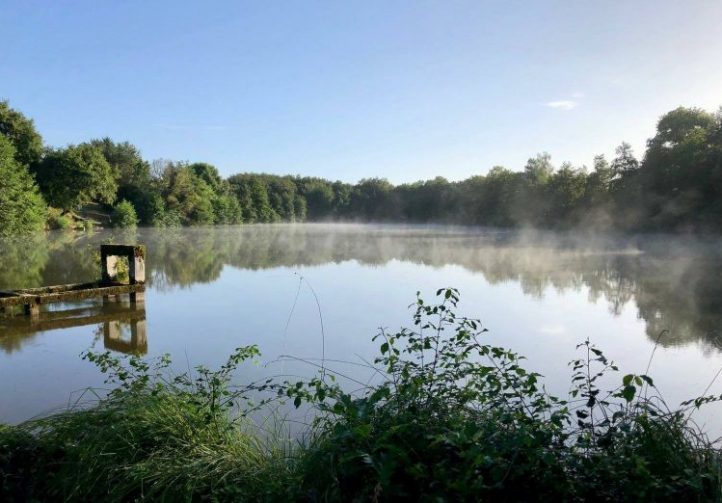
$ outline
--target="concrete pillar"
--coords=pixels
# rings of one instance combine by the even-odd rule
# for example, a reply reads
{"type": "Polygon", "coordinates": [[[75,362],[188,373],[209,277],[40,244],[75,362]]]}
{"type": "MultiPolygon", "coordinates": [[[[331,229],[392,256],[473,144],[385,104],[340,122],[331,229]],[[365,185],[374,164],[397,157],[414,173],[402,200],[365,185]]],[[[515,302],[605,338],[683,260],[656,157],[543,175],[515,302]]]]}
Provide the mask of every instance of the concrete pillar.
{"type": "Polygon", "coordinates": [[[137,250],[136,251],[133,257],[129,257],[129,279],[131,284],[145,283],[145,259],[144,255],[140,255],[137,250]]]}
{"type": "Polygon", "coordinates": [[[107,339],[114,342],[121,341],[121,331],[120,322],[113,320],[104,323],[104,334],[107,339]]]}
{"type": "Polygon", "coordinates": [[[133,350],[144,355],[147,351],[148,343],[147,339],[147,335],[146,320],[139,320],[131,322],[131,330],[133,350]]]}
{"type": "Polygon", "coordinates": [[[35,318],[39,317],[40,313],[40,305],[36,303],[32,302],[34,303],[24,305],[24,311],[25,315],[32,317],[30,318],[35,318]]]}
{"type": "Polygon", "coordinates": [[[144,304],[144,292],[135,292],[129,294],[131,306],[132,305],[136,307],[141,306],[144,304]]]}
{"type": "Polygon", "coordinates": [[[118,256],[106,255],[101,257],[101,278],[103,282],[108,282],[117,278],[117,270],[118,256]]]}
{"type": "Polygon", "coordinates": [[[120,300],[118,295],[105,295],[104,294],[102,303],[104,306],[116,302],[120,300]]]}

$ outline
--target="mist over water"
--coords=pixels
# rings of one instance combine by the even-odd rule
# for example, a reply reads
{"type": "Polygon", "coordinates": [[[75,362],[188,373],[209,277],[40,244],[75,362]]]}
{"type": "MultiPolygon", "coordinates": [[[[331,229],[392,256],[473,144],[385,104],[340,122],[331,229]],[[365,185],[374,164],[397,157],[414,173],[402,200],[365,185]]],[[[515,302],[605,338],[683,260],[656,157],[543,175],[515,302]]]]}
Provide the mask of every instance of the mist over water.
{"type": "MultiPolygon", "coordinates": [[[[365,381],[369,369],[333,361],[361,361],[374,358],[375,344],[369,340],[381,325],[391,330],[411,325],[409,306],[418,290],[429,301],[437,288],[452,286],[462,291],[461,314],[481,318],[492,343],[509,347],[528,357],[528,367],[542,372],[550,389],[564,395],[570,373],[565,363],[574,356],[574,346],[588,336],[626,371],[643,372],[658,341],[650,372],[672,406],[701,393],[722,364],[722,315],[722,241],[666,235],[629,236],[477,229],[465,227],[331,224],[282,224],[169,230],[143,229],[126,233],[99,232],[92,235],[60,233],[37,239],[0,241],[0,290],[87,281],[99,278],[98,251],[99,243],[144,243],[148,247],[146,303],[140,312],[122,304],[103,307],[98,300],[52,307],[53,311],[70,311],[70,321],[57,322],[54,313],[44,313],[44,326],[21,319],[0,319],[0,421],[16,422],[66,405],[79,397],[87,386],[104,386],[101,374],[77,356],[86,349],[141,352],[151,356],[170,353],[181,372],[195,364],[218,365],[237,346],[257,343],[263,354],[263,365],[245,370],[241,378],[255,378],[265,375],[311,375],[315,370],[311,364],[278,357],[288,354],[317,363],[324,351],[328,364],[365,381]]],[[[717,426],[716,412],[713,408],[699,417],[717,426]]]]}

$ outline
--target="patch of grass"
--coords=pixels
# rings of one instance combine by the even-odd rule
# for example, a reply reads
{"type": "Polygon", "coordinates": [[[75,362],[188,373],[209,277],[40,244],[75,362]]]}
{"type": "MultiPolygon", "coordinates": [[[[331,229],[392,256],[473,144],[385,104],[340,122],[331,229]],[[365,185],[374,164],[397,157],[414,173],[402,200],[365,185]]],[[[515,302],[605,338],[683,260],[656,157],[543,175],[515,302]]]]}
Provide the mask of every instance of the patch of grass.
{"type": "MultiPolygon", "coordinates": [[[[285,445],[263,437],[242,417],[233,417],[226,402],[226,373],[204,371],[200,381],[193,382],[183,375],[168,382],[157,370],[167,367],[167,359],[153,369],[138,358],[130,358],[124,367],[119,360],[105,354],[86,356],[107,372],[118,387],[94,407],[71,411],[0,430],[0,472],[2,476],[0,495],[4,501],[24,501],[28,499],[86,501],[131,501],[135,500],[190,501],[212,496],[216,500],[256,499],[266,494],[282,494],[289,486],[290,466],[285,445]]],[[[253,354],[252,349],[243,349],[233,355],[237,362],[253,354]]]]}
{"type": "Polygon", "coordinates": [[[85,355],[104,372],[115,389],[91,408],[70,411],[17,426],[0,428],[0,497],[5,500],[82,500],[341,501],[446,500],[561,501],[721,501],[721,453],[689,419],[691,410],[721,397],[701,397],[671,411],[658,396],[653,380],[647,375],[624,374],[618,387],[607,391],[600,387],[606,375],[618,372],[616,365],[588,340],[578,347],[582,357],[571,362],[571,393],[563,399],[550,395],[541,384],[541,376],[523,368],[523,358],[511,351],[483,343],[484,330],[478,320],[459,317],[454,313],[459,299],[457,290],[441,289],[436,305],[417,298],[412,328],[378,335],[379,355],[370,366],[382,379],[353,393],[338,385],[333,372],[323,367],[317,377],[296,382],[273,380],[232,387],[231,376],[238,365],[259,355],[255,346],[239,348],[219,370],[196,367],[194,375],[167,376],[168,358],[151,363],[133,357],[122,361],[106,353],[85,355]],[[285,435],[262,433],[247,417],[266,406],[274,399],[313,406],[317,416],[304,441],[293,443],[285,435]],[[250,397],[266,397],[256,403],[250,397]]]}

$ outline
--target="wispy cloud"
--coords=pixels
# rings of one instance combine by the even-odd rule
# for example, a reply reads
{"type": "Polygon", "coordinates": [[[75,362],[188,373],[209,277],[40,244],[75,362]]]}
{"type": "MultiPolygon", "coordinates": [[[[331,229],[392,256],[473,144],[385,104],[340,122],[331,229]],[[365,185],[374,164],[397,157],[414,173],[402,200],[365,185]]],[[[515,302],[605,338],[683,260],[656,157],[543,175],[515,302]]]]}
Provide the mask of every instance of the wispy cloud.
{"type": "Polygon", "coordinates": [[[552,101],[545,103],[545,106],[552,108],[564,110],[572,110],[578,106],[578,102],[573,100],[558,100],[556,101],[552,101]]]}

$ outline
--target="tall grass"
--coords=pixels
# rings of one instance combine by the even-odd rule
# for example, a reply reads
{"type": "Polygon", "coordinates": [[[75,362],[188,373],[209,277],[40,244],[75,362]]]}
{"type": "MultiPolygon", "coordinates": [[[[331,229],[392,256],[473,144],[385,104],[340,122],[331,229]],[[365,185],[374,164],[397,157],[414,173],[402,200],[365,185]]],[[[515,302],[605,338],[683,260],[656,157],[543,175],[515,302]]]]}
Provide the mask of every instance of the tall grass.
{"type": "Polygon", "coordinates": [[[571,362],[571,393],[563,399],[552,396],[542,387],[540,375],[523,369],[523,359],[509,350],[485,344],[479,320],[456,317],[458,291],[443,289],[435,305],[418,298],[412,328],[378,335],[379,355],[370,366],[384,379],[352,394],[337,384],[332,371],[323,367],[316,378],[293,382],[278,379],[232,387],[232,374],[238,365],[259,355],[255,347],[239,348],[219,370],[198,367],[193,374],[169,375],[167,357],[152,363],[136,358],[120,360],[107,353],[85,355],[107,375],[114,391],[94,405],[14,426],[0,426],[0,499],[7,501],[48,500],[159,501],[303,501],[390,500],[610,501],[629,500],[676,501],[722,501],[720,452],[689,419],[690,411],[719,397],[701,397],[671,411],[658,396],[653,380],[647,375],[624,374],[618,387],[607,391],[600,387],[606,375],[618,372],[616,365],[588,341],[579,346],[581,357],[571,362]],[[316,421],[301,441],[291,442],[282,423],[276,423],[277,431],[261,432],[248,415],[266,408],[277,399],[315,408],[316,421]]]}
{"type": "MultiPolygon", "coordinates": [[[[0,446],[5,455],[0,458],[0,471],[3,477],[1,495],[20,501],[33,498],[72,501],[131,501],[135,500],[192,501],[210,496],[219,500],[255,499],[266,494],[282,494],[290,485],[291,464],[287,443],[273,437],[259,435],[247,419],[232,414],[225,400],[228,396],[225,378],[230,367],[212,373],[201,368],[198,382],[193,382],[183,375],[169,381],[156,371],[167,367],[167,359],[153,368],[134,357],[124,363],[106,354],[88,355],[118,386],[110,395],[91,408],[70,411],[0,430],[0,446]]],[[[233,366],[240,355],[237,351],[230,361],[233,366]]],[[[243,349],[240,360],[253,353],[243,349]]]]}

